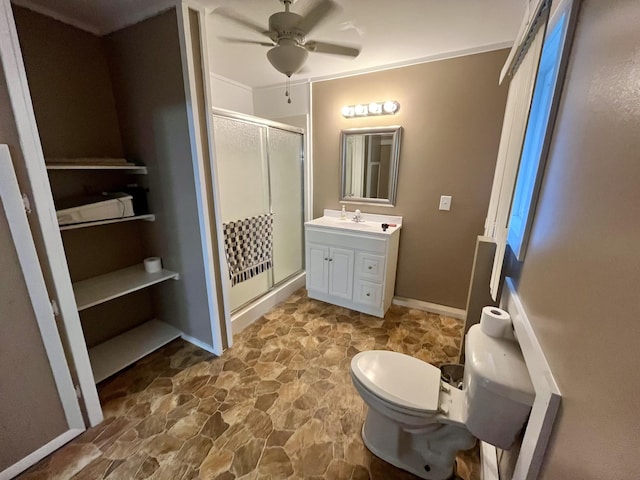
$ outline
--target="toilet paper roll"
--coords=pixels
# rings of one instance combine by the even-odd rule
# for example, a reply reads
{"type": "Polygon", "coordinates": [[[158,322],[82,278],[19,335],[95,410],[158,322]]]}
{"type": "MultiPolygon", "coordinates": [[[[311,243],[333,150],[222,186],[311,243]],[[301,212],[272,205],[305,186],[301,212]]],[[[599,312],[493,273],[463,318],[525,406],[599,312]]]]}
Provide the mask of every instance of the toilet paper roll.
{"type": "Polygon", "coordinates": [[[485,306],[482,310],[480,322],[481,330],[488,336],[499,338],[508,338],[512,336],[511,327],[512,323],[509,313],[499,308],[491,306],[485,306]]]}
{"type": "Polygon", "coordinates": [[[149,257],[144,260],[144,268],[147,273],[156,273],[162,271],[162,263],[160,257],[149,257]]]}

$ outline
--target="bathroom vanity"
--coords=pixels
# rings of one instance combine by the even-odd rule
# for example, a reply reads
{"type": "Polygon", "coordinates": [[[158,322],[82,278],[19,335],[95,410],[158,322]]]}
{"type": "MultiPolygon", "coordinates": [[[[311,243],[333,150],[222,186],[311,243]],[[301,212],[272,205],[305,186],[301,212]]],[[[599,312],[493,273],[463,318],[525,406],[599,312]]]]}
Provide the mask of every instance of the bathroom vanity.
{"type": "Polygon", "coordinates": [[[354,212],[347,212],[347,219],[340,218],[342,212],[335,210],[324,210],[324,216],[305,223],[306,285],[309,297],[383,318],[390,305],[394,294],[398,248],[402,217],[361,213],[361,221],[353,222],[354,212]],[[382,224],[396,225],[383,230],[382,224]]]}

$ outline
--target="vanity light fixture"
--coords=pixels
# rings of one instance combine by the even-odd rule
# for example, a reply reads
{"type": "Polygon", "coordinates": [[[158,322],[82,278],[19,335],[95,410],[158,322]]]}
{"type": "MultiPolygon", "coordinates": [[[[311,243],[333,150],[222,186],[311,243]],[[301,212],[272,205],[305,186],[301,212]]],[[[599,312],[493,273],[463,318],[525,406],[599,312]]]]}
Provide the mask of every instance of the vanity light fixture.
{"type": "Polygon", "coordinates": [[[395,114],[399,109],[399,103],[396,101],[386,101],[384,102],[372,102],[367,105],[365,104],[361,104],[344,106],[341,110],[342,115],[346,118],[395,114]]]}

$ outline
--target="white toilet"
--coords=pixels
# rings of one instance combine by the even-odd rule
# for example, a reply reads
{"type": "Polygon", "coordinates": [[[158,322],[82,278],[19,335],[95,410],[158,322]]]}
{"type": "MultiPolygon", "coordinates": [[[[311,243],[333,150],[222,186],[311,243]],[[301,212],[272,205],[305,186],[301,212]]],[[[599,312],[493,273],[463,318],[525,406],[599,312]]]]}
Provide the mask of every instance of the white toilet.
{"type": "Polygon", "coordinates": [[[462,391],[440,380],[441,372],[437,367],[401,353],[386,351],[367,351],[356,354],[351,363],[351,373],[353,384],[369,408],[362,430],[363,441],[371,452],[385,461],[425,479],[436,480],[447,479],[452,477],[456,453],[473,447],[477,438],[503,449],[509,449],[528,418],[534,398],[534,390],[518,344],[512,339],[492,337],[484,333],[478,324],[468,331],[465,349],[466,358],[462,391]]]}

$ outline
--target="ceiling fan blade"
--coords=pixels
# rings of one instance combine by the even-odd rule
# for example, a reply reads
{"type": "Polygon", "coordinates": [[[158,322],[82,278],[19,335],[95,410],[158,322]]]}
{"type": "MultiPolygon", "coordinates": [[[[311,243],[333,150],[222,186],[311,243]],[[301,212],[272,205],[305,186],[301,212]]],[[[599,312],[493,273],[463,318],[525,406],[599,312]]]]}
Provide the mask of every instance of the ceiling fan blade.
{"type": "Polygon", "coordinates": [[[347,56],[354,58],[358,56],[360,52],[359,48],[350,47],[343,45],[329,43],[325,42],[307,41],[304,46],[304,48],[311,52],[323,53],[347,56]]]}
{"type": "Polygon", "coordinates": [[[268,47],[272,47],[276,45],[274,43],[257,41],[230,37],[218,37],[218,39],[224,42],[230,43],[245,44],[254,44],[263,46],[268,47]]]}
{"type": "Polygon", "coordinates": [[[338,9],[338,5],[332,0],[314,0],[310,7],[302,14],[303,18],[296,26],[297,29],[301,31],[304,36],[308,35],[316,26],[330,14],[338,9]]]}
{"type": "Polygon", "coordinates": [[[262,26],[230,9],[224,7],[220,7],[211,12],[238,24],[253,31],[271,38],[274,32],[272,32],[262,26]]]}

